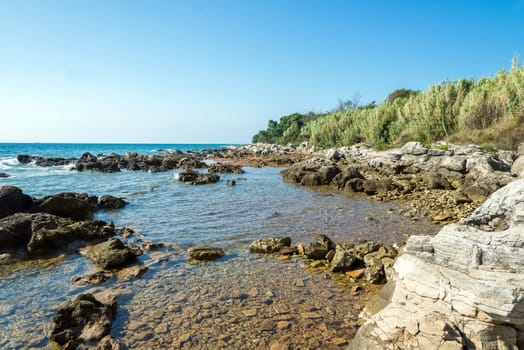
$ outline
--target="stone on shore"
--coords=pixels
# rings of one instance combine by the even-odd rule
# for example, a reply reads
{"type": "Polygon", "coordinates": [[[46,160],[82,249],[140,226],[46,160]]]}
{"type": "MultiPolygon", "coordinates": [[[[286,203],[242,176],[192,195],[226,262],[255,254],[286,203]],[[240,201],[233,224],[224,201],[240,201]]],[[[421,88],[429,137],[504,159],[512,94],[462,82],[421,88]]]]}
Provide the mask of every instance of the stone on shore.
{"type": "Polygon", "coordinates": [[[264,238],[256,241],[250,244],[249,248],[251,252],[260,253],[272,253],[279,252],[282,248],[286,247],[290,247],[291,243],[291,237],[271,237],[269,238],[264,238]]]}
{"type": "Polygon", "coordinates": [[[210,184],[218,182],[221,178],[217,174],[211,173],[207,173],[203,174],[192,170],[187,170],[178,174],[178,180],[182,182],[195,185],[210,184]]]}
{"type": "Polygon", "coordinates": [[[350,345],[350,349],[461,349],[465,348],[486,349],[524,349],[524,259],[524,180],[518,180],[495,192],[469,217],[456,224],[447,225],[435,236],[413,236],[408,240],[404,254],[399,257],[394,265],[394,272],[380,296],[380,303],[376,298],[369,303],[361,314],[363,324],[350,345]]]}
{"type": "Polygon", "coordinates": [[[203,261],[209,261],[218,259],[220,257],[224,256],[224,252],[221,248],[213,247],[195,247],[193,248],[189,248],[188,251],[189,257],[194,260],[203,261]]]}
{"type": "Polygon", "coordinates": [[[96,210],[97,202],[97,196],[90,196],[85,193],[60,193],[54,195],[46,196],[34,202],[33,206],[27,211],[34,213],[46,213],[56,215],[56,216],[67,217],[75,219],[90,219],[96,210]]]}

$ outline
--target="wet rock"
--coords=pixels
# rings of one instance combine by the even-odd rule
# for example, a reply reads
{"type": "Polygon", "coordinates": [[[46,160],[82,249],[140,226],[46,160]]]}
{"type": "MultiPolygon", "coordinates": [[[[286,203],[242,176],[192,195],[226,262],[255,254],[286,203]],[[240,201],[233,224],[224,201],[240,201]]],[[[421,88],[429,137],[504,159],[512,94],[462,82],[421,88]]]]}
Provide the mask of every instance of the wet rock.
{"type": "Polygon", "coordinates": [[[121,198],[116,197],[111,195],[102,195],[98,200],[98,208],[105,209],[119,209],[124,207],[129,203],[127,202],[121,198]]]}
{"type": "Polygon", "coordinates": [[[337,244],[335,249],[335,253],[331,261],[330,268],[332,272],[340,272],[349,271],[352,267],[356,260],[356,258],[348,251],[341,246],[337,244]]]}
{"type": "Polygon", "coordinates": [[[5,173],[1,172],[0,173],[0,178],[7,178],[11,176],[5,173]]]}
{"type": "Polygon", "coordinates": [[[236,185],[236,181],[234,180],[227,180],[226,184],[228,185],[226,186],[234,186],[236,185]]]}
{"type": "Polygon", "coordinates": [[[256,241],[251,244],[249,248],[251,252],[262,253],[272,253],[279,252],[283,248],[290,247],[291,243],[291,237],[273,237],[271,238],[264,238],[256,241]]]}
{"type": "Polygon", "coordinates": [[[350,180],[357,179],[364,180],[364,176],[361,173],[357,168],[353,166],[350,166],[345,168],[342,172],[338,173],[331,181],[331,185],[336,187],[340,189],[344,189],[347,187],[351,188],[351,186],[347,186],[347,185],[350,180]]]}
{"type": "Polygon", "coordinates": [[[43,254],[56,252],[57,249],[63,249],[67,247],[68,243],[79,240],[89,242],[108,238],[115,234],[114,224],[101,221],[76,221],[66,218],[62,218],[48,214],[31,214],[31,238],[27,245],[27,251],[32,254],[43,254]]]}
{"type": "Polygon", "coordinates": [[[136,257],[143,253],[142,252],[139,247],[124,244],[120,239],[112,238],[111,239],[93,246],[86,247],[83,251],[83,254],[92,262],[98,266],[105,269],[110,268],[118,268],[123,266],[136,260],[136,257]]]}
{"type": "Polygon", "coordinates": [[[50,337],[52,341],[68,349],[75,349],[80,343],[87,342],[95,342],[110,334],[114,314],[111,306],[103,303],[96,299],[92,294],[86,293],[79,295],[59,306],[56,314],[53,318],[54,325],[50,337]]]}
{"type": "Polygon", "coordinates": [[[33,204],[33,199],[29,196],[23,193],[21,189],[17,187],[13,186],[2,186],[0,189],[0,218],[3,218],[9,215],[26,210],[33,204]]]}
{"type": "Polygon", "coordinates": [[[86,284],[84,285],[100,284],[108,280],[113,277],[113,274],[109,272],[105,271],[97,271],[95,272],[72,276],[71,283],[76,284],[86,284]]]}
{"type": "Polygon", "coordinates": [[[88,152],[86,152],[79,158],[75,165],[76,170],[81,171],[93,171],[109,173],[120,172],[119,162],[119,158],[115,156],[101,157],[100,159],[88,152]]]}
{"type": "Polygon", "coordinates": [[[5,248],[10,248],[25,247],[31,238],[31,222],[32,216],[29,214],[19,213],[0,219],[0,247],[5,248]]]}
{"type": "Polygon", "coordinates": [[[61,193],[53,195],[46,196],[34,202],[34,205],[27,211],[33,213],[45,213],[52,214],[57,216],[66,217],[77,219],[86,219],[91,218],[96,209],[97,197],[93,196],[89,196],[85,193],[61,193]]]}
{"type": "Polygon", "coordinates": [[[132,266],[128,267],[125,267],[116,272],[116,277],[121,280],[129,280],[143,276],[148,270],[148,268],[144,266],[132,266]]]}
{"type": "Polygon", "coordinates": [[[224,252],[221,248],[213,247],[196,247],[188,249],[189,258],[190,257],[192,259],[202,261],[209,261],[217,259],[220,257],[224,256],[224,252]]]}
{"type": "Polygon", "coordinates": [[[182,182],[191,184],[196,185],[216,183],[220,180],[220,176],[213,174],[204,174],[191,170],[187,170],[178,174],[178,180],[182,182]]]}

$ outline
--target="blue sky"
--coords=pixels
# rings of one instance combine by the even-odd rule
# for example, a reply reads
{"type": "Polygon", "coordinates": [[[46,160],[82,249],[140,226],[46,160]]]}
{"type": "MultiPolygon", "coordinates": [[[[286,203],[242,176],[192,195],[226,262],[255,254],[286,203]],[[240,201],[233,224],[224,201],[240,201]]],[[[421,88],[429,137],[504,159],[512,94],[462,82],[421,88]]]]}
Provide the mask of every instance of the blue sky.
{"type": "Polygon", "coordinates": [[[396,88],[426,89],[430,84],[462,77],[477,78],[494,75],[501,68],[509,69],[512,55],[519,52],[524,59],[524,0],[461,1],[245,0],[142,1],[80,0],[0,0],[0,142],[109,142],[150,143],[247,143],[253,134],[267,126],[267,121],[295,112],[324,111],[333,108],[339,99],[348,99],[358,94],[362,102],[381,101],[396,88]]]}

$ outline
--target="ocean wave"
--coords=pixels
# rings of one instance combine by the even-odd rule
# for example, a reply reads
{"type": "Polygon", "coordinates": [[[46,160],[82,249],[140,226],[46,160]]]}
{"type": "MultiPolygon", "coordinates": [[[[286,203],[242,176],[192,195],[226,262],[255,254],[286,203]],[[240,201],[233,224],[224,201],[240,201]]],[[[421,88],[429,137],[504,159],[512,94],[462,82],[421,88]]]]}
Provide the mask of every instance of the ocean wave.
{"type": "Polygon", "coordinates": [[[20,164],[15,156],[14,158],[10,158],[0,159],[0,169],[11,169],[14,167],[15,167],[20,164]]]}

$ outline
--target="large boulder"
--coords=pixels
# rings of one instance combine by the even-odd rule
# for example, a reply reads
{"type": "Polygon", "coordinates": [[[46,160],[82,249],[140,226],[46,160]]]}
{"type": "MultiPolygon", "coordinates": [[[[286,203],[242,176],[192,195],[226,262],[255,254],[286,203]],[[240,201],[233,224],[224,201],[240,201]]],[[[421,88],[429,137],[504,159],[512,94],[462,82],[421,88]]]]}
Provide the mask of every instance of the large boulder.
{"type": "Polygon", "coordinates": [[[99,341],[106,336],[110,334],[112,324],[116,311],[116,304],[105,304],[95,298],[92,294],[84,293],[60,305],[53,319],[54,326],[50,336],[50,340],[66,349],[73,349],[82,343],[99,341]]]}
{"type": "Polygon", "coordinates": [[[0,189],[0,218],[2,218],[15,213],[23,211],[29,208],[33,203],[33,199],[29,196],[23,193],[21,189],[17,187],[13,186],[2,186],[0,189]]]}
{"type": "Polygon", "coordinates": [[[285,247],[290,247],[291,243],[291,237],[271,237],[269,238],[264,238],[256,241],[251,244],[249,248],[251,252],[262,253],[274,253],[279,251],[285,247]]]}
{"type": "Polygon", "coordinates": [[[4,249],[9,248],[14,248],[25,247],[31,238],[31,220],[32,216],[31,214],[17,213],[4,218],[0,220],[0,247],[4,249]]]}
{"type": "Polygon", "coordinates": [[[142,254],[142,252],[139,247],[124,244],[119,238],[112,238],[96,245],[86,247],[83,251],[83,254],[92,262],[96,265],[104,269],[115,268],[119,268],[136,260],[136,257],[142,254]]]}
{"type": "Polygon", "coordinates": [[[394,273],[388,281],[385,295],[380,295],[381,308],[372,300],[361,315],[363,323],[349,349],[520,349],[524,348],[524,238],[524,180],[518,180],[495,192],[468,218],[445,227],[435,236],[413,236],[408,240],[404,254],[399,257],[394,265],[394,273]]]}

